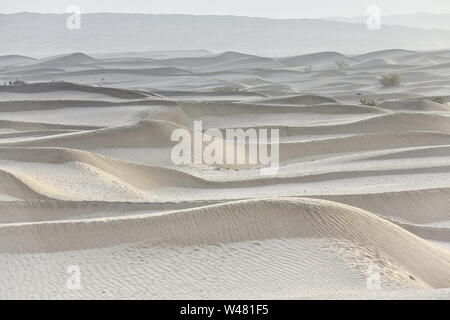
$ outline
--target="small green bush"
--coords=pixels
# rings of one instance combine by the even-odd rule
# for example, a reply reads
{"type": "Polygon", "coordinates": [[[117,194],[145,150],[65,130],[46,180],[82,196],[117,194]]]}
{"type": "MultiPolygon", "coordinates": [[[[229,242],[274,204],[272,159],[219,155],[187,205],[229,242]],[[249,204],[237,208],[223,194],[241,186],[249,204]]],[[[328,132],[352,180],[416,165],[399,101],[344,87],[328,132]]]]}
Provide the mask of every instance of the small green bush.
{"type": "Polygon", "coordinates": [[[361,99],[360,102],[362,105],[369,106],[376,106],[377,104],[377,102],[375,100],[371,99],[361,99]]]}
{"type": "Polygon", "coordinates": [[[343,69],[348,67],[348,63],[342,60],[339,60],[335,61],[336,66],[340,69],[343,69]]]}
{"type": "Polygon", "coordinates": [[[237,86],[229,85],[231,86],[215,87],[213,90],[217,92],[227,92],[225,93],[234,92],[238,92],[242,91],[242,88],[238,86],[237,86]]]}
{"type": "Polygon", "coordinates": [[[444,98],[440,97],[434,97],[430,100],[432,101],[440,104],[445,104],[446,100],[445,102],[444,98]]]}
{"type": "Polygon", "coordinates": [[[384,75],[380,78],[378,80],[380,84],[384,87],[399,87],[402,81],[401,77],[397,74],[387,74],[385,75],[384,75]]]}

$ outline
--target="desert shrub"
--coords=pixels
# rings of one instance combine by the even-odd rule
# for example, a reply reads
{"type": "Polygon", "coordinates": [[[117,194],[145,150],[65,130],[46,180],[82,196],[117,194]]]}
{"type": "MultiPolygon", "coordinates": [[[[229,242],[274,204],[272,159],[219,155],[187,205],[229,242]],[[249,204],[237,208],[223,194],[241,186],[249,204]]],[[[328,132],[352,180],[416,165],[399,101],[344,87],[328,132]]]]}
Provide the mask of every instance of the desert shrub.
{"type": "Polygon", "coordinates": [[[401,77],[397,74],[388,74],[384,75],[378,79],[379,83],[384,87],[396,87],[400,85],[402,81],[401,77]]]}
{"type": "Polygon", "coordinates": [[[446,100],[445,102],[444,98],[440,97],[434,97],[430,100],[432,101],[440,104],[445,104],[446,100]]]}
{"type": "Polygon", "coordinates": [[[312,72],[312,66],[307,66],[304,68],[304,72],[307,73],[307,74],[312,72]]]}
{"type": "Polygon", "coordinates": [[[242,91],[242,88],[238,86],[234,86],[230,85],[230,86],[217,87],[213,89],[214,91],[219,92],[237,92],[242,91]]]}
{"type": "Polygon", "coordinates": [[[25,81],[16,79],[13,83],[12,81],[12,85],[17,85],[15,86],[24,85],[27,83],[25,81]]]}
{"type": "Polygon", "coordinates": [[[348,67],[348,63],[342,60],[339,60],[335,61],[336,66],[340,69],[343,69],[348,67]]]}
{"type": "Polygon", "coordinates": [[[377,102],[375,100],[371,99],[361,99],[360,102],[362,105],[369,106],[376,106],[377,104],[377,102]]]}

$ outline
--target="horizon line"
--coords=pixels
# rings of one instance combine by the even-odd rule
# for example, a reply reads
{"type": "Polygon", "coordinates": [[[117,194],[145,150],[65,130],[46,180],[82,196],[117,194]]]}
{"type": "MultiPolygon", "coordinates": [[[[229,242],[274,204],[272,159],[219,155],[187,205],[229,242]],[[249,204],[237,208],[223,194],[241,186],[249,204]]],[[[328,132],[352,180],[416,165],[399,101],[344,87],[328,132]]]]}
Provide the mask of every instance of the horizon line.
{"type": "MultiPolygon", "coordinates": [[[[219,17],[226,17],[249,18],[263,19],[276,20],[322,20],[342,18],[349,19],[354,19],[359,18],[367,16],[366,15],[348,16],[335,16],[313,17],[290,17],[282,18],[278,17],[258,16],[239,15],[233,14],[206,14],[184,13],[162,13],[140,12],[123,12],[101,11],[89,11],[85,12],[81,11],[81,14],[112,14],[135,15],[170,15],[208,17],[214,16],[219,17]]],[[[31,11],[20,11],[18,12],[0,12],[0,14],[5,15],[30,14],[55,15],[65,15],[72,14],[69,12],[53,12],[31,11]]],[[[426,15],[450,15],[450,12],[441,13],[431,12],[417,12],[413,13],[401,13],[381,15],[383,17],[407,16],[426,15]]]]}

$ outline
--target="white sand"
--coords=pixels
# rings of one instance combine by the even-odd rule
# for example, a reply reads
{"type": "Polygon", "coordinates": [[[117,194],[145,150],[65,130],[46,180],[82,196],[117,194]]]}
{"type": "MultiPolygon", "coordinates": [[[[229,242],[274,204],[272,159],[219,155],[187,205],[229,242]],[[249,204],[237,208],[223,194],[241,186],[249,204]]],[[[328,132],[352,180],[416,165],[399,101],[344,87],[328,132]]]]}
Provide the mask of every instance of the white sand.
{"type": "Polygon", "coordinates": [[[390,50],[349,57],[334,52],[284,58],[268,58],[231,52],[215,55],[203,51],[142,54],[67,55],[38,60],[20,56],[0,57],[8,68],[0,64],[0,83],[20,78],[32,84],[0,87],[0,298],[87,298],[282,299],[445,299],[450,297],[450,56],[445,52],[423,53],[401,50],[390,50]],[[192,131],[194,120],[202,120],[205,128],[271,128],[280,130],[280,172],[274,177],[261,176],[259,168],[252,166],[220,168],[204,165],[178,166],[171,162],[171,132],[179,127],[192,131]],[[392,72],[400,74],[405,84],[391,89],[381,88],[375,77],[392,72]],[[81,290],[67,288],[67,267],[74,265],[81,269],[81,290]],[[379,268],[381,289],[367,288],[368,270],[374,266],[379,268]],[[359,99],[377,99],[377,106],[361,106],[359,99]],[[334,64],[335,59],[347,61],[349,67],[339,70],[334,64]],[[302,71],[307,64],[313,67],[311,74],[302,71]],[[440,95],[444,103],[430,101],[440,95]]]}

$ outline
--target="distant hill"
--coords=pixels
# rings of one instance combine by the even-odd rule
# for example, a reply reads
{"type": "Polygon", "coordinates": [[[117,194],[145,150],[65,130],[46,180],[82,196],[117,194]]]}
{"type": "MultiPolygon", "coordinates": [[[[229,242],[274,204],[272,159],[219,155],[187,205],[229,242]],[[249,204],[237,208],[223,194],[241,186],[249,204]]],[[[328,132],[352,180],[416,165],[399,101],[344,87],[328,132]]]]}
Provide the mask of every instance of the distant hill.
{"type": "MultiPolygon", "coordinates": [[[[433,29],[450,30],[450,14],[417,13],[419,14],[399,15],[390,15],[382,17],[382,24],[392,26],[394,25],[399,26],[403,26],[417,28],[429,29],[433,29]]],[[[355,23],[366,23],[367,17],[363,16],[349,18],[335,17],[326,18],[330,20],[336,21],[355,23]]]]}
{"type": "Polygon", "coordinates": [[[90,53],[134,51],[206,49],[213,52],[236,51],[247,53],[274,56],[284,56],[323,51],[337,51],[345,53],[356,53],[395,48],[418,50],[432,50],[449,48],[450,31],[416,29],[406,27],[386,26],[379,31],[369,31],[365,24],[309,19],[276,20],[272,19],[228,16],[155,15],[147,14],[86,14],[82,16],[81,30],[67,30],[66,25],[67,14],[45,14],[21,13],[19,14],[0,14],[0,55],[15,54],[23,54],[35,57],[72,52],[83,52],[90,53]]]}

